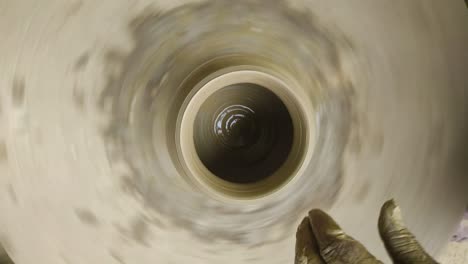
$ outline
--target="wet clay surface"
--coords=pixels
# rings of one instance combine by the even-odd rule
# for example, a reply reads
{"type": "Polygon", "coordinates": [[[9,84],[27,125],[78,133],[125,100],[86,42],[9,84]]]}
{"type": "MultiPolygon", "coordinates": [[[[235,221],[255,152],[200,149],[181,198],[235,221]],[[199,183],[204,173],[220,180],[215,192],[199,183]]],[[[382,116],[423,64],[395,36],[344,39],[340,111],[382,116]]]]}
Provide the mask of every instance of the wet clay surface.
{"type": "Polygon", "coordinates": [[[296,227],[309,209],[319,207],[328,212],[354,237],[366,245],[374,255],[385,261],[386,254],[380,246],[375,224],[380,206],[386,199],[395,198],[401,206],[409,227],[429,253],[436,254],[450,237],[466,205],[466,103],[466,57],[464,52],[468,39],[464,3],[459,1],[398,1],[390,3],[325,1],[288,1],[271,5],[270,1],[101,1],[67,2],[48,0],[33,4],[26,0],[0,4],[0,33],[6,37],[0,44],[0,143],[0,189],[0,212],[9,212],[0,217],[0,241],[17,264],[106,263],[248,263],[257,264],[293,263],[296,227]],[[211,72],[239,64],[256,66],[286,79],[306,110],[307,124],[316,128],[309,136],[308,150],[298,176],[273,195],[250,201],[225,201],[212,198],[192,185],[178,160],[176,139],[178,111],[194,85],[211,72]]]}

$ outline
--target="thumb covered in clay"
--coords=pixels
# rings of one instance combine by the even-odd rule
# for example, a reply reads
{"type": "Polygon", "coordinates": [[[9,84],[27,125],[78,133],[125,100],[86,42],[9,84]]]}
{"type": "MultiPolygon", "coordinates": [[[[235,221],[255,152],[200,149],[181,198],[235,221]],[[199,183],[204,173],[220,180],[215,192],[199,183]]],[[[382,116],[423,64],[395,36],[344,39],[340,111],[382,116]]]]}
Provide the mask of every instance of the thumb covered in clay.
{"type": "Polygon", "coordinates": [[[395,263],[408,264],[430,264],[437,263],[422,247],[411,232],[405,227],[402,218],[400,209],[396,204],[394,200],[388,200],[382,207],[379,219],[378,226],[381,237],[390,256],[395,263]]]}

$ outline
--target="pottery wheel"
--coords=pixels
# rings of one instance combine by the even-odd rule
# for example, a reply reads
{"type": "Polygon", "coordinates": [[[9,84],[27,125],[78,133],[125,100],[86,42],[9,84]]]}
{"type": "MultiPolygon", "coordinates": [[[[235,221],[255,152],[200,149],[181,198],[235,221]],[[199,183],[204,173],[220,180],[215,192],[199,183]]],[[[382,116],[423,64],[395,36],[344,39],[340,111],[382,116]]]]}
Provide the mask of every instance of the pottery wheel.
{"type": "Polygon", "coordinates": [[[430,254],[437,255],[460,220],[468,200],[467,158],[468,124],[468,52],[468,18],[465,3],[461,0],[431,1],[312,1],[232,1],[106,0],[36,1],[0,1],[0,242],[16,264],[189,263],[260,264],[293,263],[296,226],[308,210],[318,207],[330,213],[342,227],[383,261],[388,259],[376,231],[380,205],[392,197],[400,204],[407,224],[430,254]]]}

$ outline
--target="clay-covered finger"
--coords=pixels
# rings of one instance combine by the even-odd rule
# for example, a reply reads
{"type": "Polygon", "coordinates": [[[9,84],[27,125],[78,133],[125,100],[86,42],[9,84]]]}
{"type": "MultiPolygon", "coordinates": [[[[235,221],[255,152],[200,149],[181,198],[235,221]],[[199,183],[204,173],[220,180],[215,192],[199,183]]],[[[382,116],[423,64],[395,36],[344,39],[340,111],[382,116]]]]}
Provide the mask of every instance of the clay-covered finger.
{"type": "Polygon", "coordinates": [[[318,246],[313,235],[310,225],[308,217],[305,217],[299,226],[297,230],[296,237],[295,260],[295,264],[325,264],[320,256],[318,246]]]}
{"type": "Polygon", "coordinates": [[[417,241],[413,234],[405,227],[403,222],[400,209],[393,200],[385,202],[381,210],[378,226],[380,234],[383,241],[388,252],[395,263],[410,264],[416,263],[425,264],[438,263],[428,255],[422,247],[417,241]]]}
{"type": "Polygon", "coordinates": [[[325,262],[330,264],[347,263],[356,263],[369,264],[382,263],[369,253],[363,245],[344,233],[337,223],[327,214],[320,210],[313,210],[309,212],[309,221],[310,221],[313,233],[318,245],[321,257],[325,260],[325,262]]]}

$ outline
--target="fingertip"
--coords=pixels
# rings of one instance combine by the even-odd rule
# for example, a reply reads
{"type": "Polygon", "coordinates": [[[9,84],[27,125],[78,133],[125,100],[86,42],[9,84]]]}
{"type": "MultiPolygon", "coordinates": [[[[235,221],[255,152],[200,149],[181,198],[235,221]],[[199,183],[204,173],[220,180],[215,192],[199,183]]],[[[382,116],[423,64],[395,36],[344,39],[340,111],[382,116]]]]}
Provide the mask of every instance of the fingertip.
{"type": "Polygon", "coordinates": [[[389,200],[388,200],[383,204],[383,208],[389,209],[393,209],[393,208],[397,207],[397,205],[394,199],[393,198],[389,200]]]}
{"type": "Polygon", "coordinates": [[[296,235],[296,239],[297,238],[301,237],[301,233],[308,232],[309,234],[311,229],[310,226],[309,218],[308,217],[304,217],[304,218],[299,225],[297,229],[296,235]]]}
{"type": "Polygon", "coordinates": [[[380,231],[383,231],[388,228],[389,225],[396,226],[394,225],[403,226],[403,222],[401,210],[399,206],[397,204],[394,199],[392,199],[387,201],[383,204],[379,218],[379,227],[380,231]]]}
{"type": "Polygon", "coordinates": [[[335,239],[344,237],[344,233],[341,228],[328,214],[323,211],[318,209],[315,209],[309,212],[309,219],[313,232],[317,239],[320,244],[326,244],[335,239]]]}
{"type": "Polygon", "coordinates": [[[314,227],[321,228],[326,227],[334,229],[341,229],[335,221],[328,214],[323,211],[319,209],[314,209],[309,212],[309,219],[313,229],[316,228],[314,227]]]}
{"type": "Polygon", "coordinates": [[[384,212],[391,215],[395,209],[399,208],[399,207],[395,201],[394,199],[390,199],[383,204],[382,208],[382,212],[384,212]]]}

